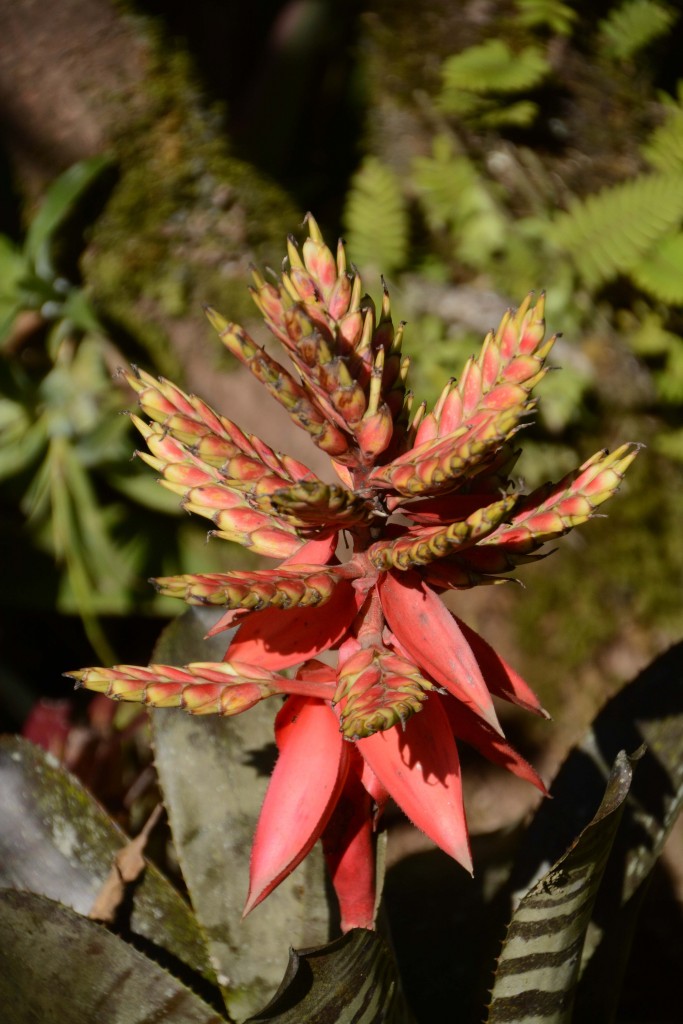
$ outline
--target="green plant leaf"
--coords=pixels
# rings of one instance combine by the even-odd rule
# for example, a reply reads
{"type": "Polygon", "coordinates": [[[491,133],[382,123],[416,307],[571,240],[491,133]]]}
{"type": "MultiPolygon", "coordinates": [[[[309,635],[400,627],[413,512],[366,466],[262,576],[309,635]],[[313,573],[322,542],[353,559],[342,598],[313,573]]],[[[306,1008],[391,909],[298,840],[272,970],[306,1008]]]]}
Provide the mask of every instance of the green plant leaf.
{"type": "Polygon", "coordinates": [[[667,31],[678,17],[670,8],[652,0],[626,0],[620,6],[612,9],[607,18],[599,23],[599,34],[602,38],[602,49],[610,57],[617,60],[627,60],[667,31]]]}
{"type": "MultiPolygon", "coordinates": [[[[156,711],[152,714],[155,760],[165,799],[177,854],[197,917],[207,934],[210,952],[230,1015],[241,1020],[261,1008],[276,990],[284,972],[288,948],[319,945],[328,939],[332,925],[325,889],[323,860],[319,848],[243,922],[240,918],[247,891],[251,842],[274,758],[273,717],[277,709],[272,702],[264,702],[235,718],[193,717],[173,709],[156,711]]],[[[222,660],[230,635],[223,633],[209,641],[201,639],[216,619],[215,611],[193,607],[164,630],[152,660],[179,665],[194,660],[222,660]]]]}
{"type": "Polygon", "coordinates": [[[677,90],[677,100],[665,93],[660,93],[660,99],[665,112],[665,118],[664,123],[654,130],[647,140],[646,144],[641,148],[641,153],[652,167],[665,173],[673,173],[680,172],[683,167],[683,80],[679,80],[677,90]]]}
{"type": "Polygon", "coordinates": [[[321,948],[291,952],[288,968],[279,991],[267,1007],[249,1020],[248,1024],[300,1024],[324,1021],[329,1024],[411,1024],[413,1018],[406,1006],[400,988],[393,957],[383,940],[375,933],[358,929],[321,948]]]}
{"type": "Polygon", "coordinates": [[[517,0],[515,22],[520,25],[529,28],[546,27],[561,35],[571,35],[572,27],[578,16],[577,12],[573,8],[559,0],[517,0]]]}
{"type": "Polygon", "coordinates": [[[544,874],[521,900],[514,912],[498,962],[487,1024],[520,1023],[541,1018],[548,1024],[567,1024],[571,1021],[573,1000],[579,974],[580,956],[593,907],[632,780],[632,766],[626,754],[621,752],[615,761],[602,802],[596,814],[567,852],[544,874]]]}
{"type": "Polygon", "coordinates": [[[683,305],[683,232],[677,231],[662,237],[643,257],[641,261],[631,269],[631,276],[636,285],[659,301],[674,305],[683,305]]]}
{"type": "Polygon", "coordinates": [[[39,1021],[43,1024],[93,1024],[144,1024],[162,1020],[167,1024],[223,1024],[224,1018],[169,973],[105,928],[81,916],[71,909],[32,893],[0,890],[0,1001],[7,1024],[26,1024],[30,1021],[39,1021]]]}
{"type": "Polygon", "coordinates": [[[628,273],[638,266],[647,252],[678,224],[683,214],[683,175],[647,174],[600,191],[581,200],[575,199],[566,213],[557,216],[550,230],[551,239],[572,258],[579,273],[588,285],[594,288],[621,273],[628,273]]]}
{"type": "Polygon", "coordinates": [[[544,801],[527,832],[511,882],[514,892],[524,892],[543,872],[543,865],[564,852],[599,802],[611,765],[620,749],[635,751],[645,745],[626,804],[623,820],[611,853],[608,875],[599,894],[584,948],[581,979],[577,995],[576,1021],[595,1019],[607,1024],[613,1019],[637,914],[649,876],[669,832],[680,811],[683,798],[683,690],[682,683],[683,644],[679,644],[657,659],[605,706],[582,741],[570,754],[551,787],[552,801],[544,801]]]}
{"type": "Polygon", "coordinates": [[[481,94],[492,92],[507,94],[527,90],[539,84],[548,72],[549,66],[542,49],[536,46],[528,46],[516,53],[502,39],[490,39],[480,44],[471,47],[446,59],[442,66],[443,84],[439,104],[443,110],[450,110],[449,101],[461,92],[481,94]]]}
{"type": "Polygon", "coordinates": [[[73,165],[56,180],[48,189],[39,209],[28,228],[25,241],[25,254],[41,276],[52,277],[54,272],[50,262],[50,248],[53,235],[62,223],[74,210],[80,198],[111,162],[108,157],[96,156],[73,165]]]}
{"type": "MultiPolygon", "coordinates": [[[[127,837],[77,780],[54,762],[53,758],[26,740],[4,736],[0,741],[0,887],[28,890],[57,901],[84,915],[88,913],[112,866],[114,856],[128,841],[127,837]]],[[[183,965],[214,983],[215,978],[207,956],[204,939],[190,908],[151,862],[130,896],[129,928],[132,935],[160,954],[164,952],[178,965],[183,965]]]]}

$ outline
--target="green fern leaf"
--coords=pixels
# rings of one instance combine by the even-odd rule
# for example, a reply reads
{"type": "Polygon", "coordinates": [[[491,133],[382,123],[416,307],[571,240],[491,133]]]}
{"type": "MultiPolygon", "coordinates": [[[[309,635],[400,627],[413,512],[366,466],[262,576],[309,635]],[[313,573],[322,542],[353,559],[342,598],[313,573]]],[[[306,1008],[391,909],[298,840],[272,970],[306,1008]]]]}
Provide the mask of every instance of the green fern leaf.
{"type": "Polygon", "coordinates": [[[541,82],[550,69],[542,49],[536,46],[529,46],[516,53],[501,39],[490,39],[479,45],[471,47],[445,60],[442,66],[442,91],[438,101],[441,109],[447,112],[458,112],[458,103],[462,101],[462,93],[485,95],[491,93],[510,94],[533,88],[541,82]]]}
{"type": "Polygon", "coordinates": [[[343,217],[348,248],[352,260],[362,268],[370,268],[389,274],[405,265],[408,251],[409,228],[406,204],[396,175],[375,157],[367,157],[352,179],[346,201],[343,217]]]}
{"type": "Polygon", "coordinates": [[[538,105],[528,100],[523,100],[505,106],[491,104],[491,109],[481,113],[478,119],[480,124],[484,127],[494,129],[506,126],[511,126],[521,128],[529,127],[535,119],[538,113],[538,105]]]}
{"type": "Polygon", "coordinates": [[[448,230],[453,238],[456,256],[468,265],[478,268],[489,263],[491,255],[500,249],[506,237],[506,221],[472,162],[464,155],[455,153],[451,139],[446,135],[439,135],[434,139],[432,157],[418,157],[414,159],[412,180],[428,224],[432,230],[448,230]]]}
{"type": "Polygon", "coordinates": [[[651,166],[666,173],[679,172],[683,170],[683,81],[678,82],[678,102],[666,94],[661,97],[667,110],[665,122],[653,132],[641,150],[643,156],[651,166]]]}
{"type": "Polygon", "coordinates": [[[665,366],[656,376],[656,381],[658,396],[665,403],[679,406],[683,401],[683,339],[677,337],[676,342],[669,351],[665,366]]]}
{"type": "Polygon", "coordinates": [[[661,316],[657,313],[649,309],[636,306],[635,313],[640,318],[636,320],[636,329],[626,335],[630,347],[637,356],[645,358],[666,355],[680,340],[677,335],[665,328],[661,316]]]}
{"type": "Polygon", "coordinates": [[[570,35],[578,13],[560,0],[518,0],[516,23],[526,28],[548,28],[558,35],[570,35]]]}
{"type": "Polygon", "coordinates": [[[676,430],[672,430],[660,435],[654,439],[654,448],[661,454],[669,458],[683,463],[683,427],[676,430]]]}
{"type": "Polygon", "coordinates": [[[571,256],[577,270],[586,283],[596,286],[640,266],[646,253],[678,224],[683,216],[683,175],[649,174],[603,190],[582,200],[574,200],[568,211],[557,216],[551,229],[551,237],[559,248],[571,256]]]}
{"type": "Polygon", "coordinates": [[[620,7],[610,12],[609,16],[599,24],[599,33],[602,39],[602,48],[607,56],[617,60],[628,60],[667,31],[677,18],[677,14],[665,6],[652,0],[627,0],[620,7]]]}
{"type": "Polygon", "coordinates": [[[671,304],[683,305],[683,233],[677,231],[662,238],[646,253],[641,262],[631,269],[631,276],[635,284],[657,300],[671,304]]]}

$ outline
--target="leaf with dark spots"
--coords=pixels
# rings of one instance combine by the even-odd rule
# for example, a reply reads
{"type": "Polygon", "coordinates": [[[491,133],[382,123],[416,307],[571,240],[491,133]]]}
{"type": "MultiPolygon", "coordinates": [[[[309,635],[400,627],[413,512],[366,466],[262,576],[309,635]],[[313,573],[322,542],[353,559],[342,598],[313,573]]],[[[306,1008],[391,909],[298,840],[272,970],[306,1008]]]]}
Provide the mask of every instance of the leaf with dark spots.
{"type": "Polygon", "coordinates": [[[71,909],[33,893],[0,889],[0,1004],[3,1008],[3,1019],[10,1024],[27,1024],[34,1021],[46,1024],[145,1024],[163,1020],[165,1024],[224,1024],[225,1018],[159,966],[101,925],[87,919],[71,909]]]}
{"type": "MultiPolygon", "coordinates": [[[[20,738],[3,737],[0,741],[0,886],[32,891],[58,901],[85,915],[90,912],[117,854],[128,842],[127,837],[79,783],[41,749],[20,738]]],[[[213,982],[215,978],[208,959],[204,939],[190,908],[154,865],[149,865],[132,893],[128,928],[133,939],[153,944],[159,954],[169,955],[178,967],[182,964],[213,982]]]]}

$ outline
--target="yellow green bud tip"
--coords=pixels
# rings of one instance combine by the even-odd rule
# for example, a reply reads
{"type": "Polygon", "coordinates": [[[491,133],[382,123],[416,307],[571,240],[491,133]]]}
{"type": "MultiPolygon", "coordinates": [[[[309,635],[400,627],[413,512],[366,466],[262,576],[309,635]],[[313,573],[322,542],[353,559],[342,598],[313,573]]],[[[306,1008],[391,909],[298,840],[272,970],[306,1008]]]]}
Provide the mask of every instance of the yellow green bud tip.
{"type": "Polygon", "coordinates": [[[219,334],[226,330],[229,325],[228,321],[210,306],[206,305],[203,307],[206,316],[213,327],[219,334]]]}
{"type": "Polygon", "coordinates": [[[321,243],[325,243],[319,227],[313,215],[309,212],[305,215],[304,222],[308,229],[310,238],[315,241],[321,243]]]}

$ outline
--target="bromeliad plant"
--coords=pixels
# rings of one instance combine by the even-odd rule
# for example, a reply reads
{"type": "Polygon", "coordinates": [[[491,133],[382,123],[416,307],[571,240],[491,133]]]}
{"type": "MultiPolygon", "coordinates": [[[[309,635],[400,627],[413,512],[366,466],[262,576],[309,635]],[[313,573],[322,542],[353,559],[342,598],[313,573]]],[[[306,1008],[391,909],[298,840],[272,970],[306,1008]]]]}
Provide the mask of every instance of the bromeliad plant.
{"type": "Polygon", "coordinates": [[[545,792],[537,772],[505,741],[492,698],[503,698],[540,715],[546,714],[531,689],[483,639],[446,609],[440,594],[507,579],[516,566],[542,558],[541,547],[586,521],[614,493],[638,449],[634,444],[598,453],[563,479],[525,494],[509,478],[518,456],[514,441],[535,408],[533,390],[547,372],[543,364],[555,339],[544,340],[543,298],[528,297],[517,311],[510,310],[457,380],[449,380],[433,408],[416,407],[407,385],[409,359],[401,351],[403,324],[393,325],[386,287],[379,312],[363,293],[360,276],[348,268],[343,243],[333,255],[311,216],[302,249],[290,238],[287,268],[276,285],[254,272],[253,298],[294,366],[291,371],[278,363],[240,327],[207,311],[222,340],[330,458],[340,483],[328,483],[169,382],[136,370],[127,376],[150,423],[133,417],[150,450],[140,456],[160,473],[162,485],[181,495],[184,508],[213,520],[215,536],[239,543],[256,554],[281,560],[277,569],[161,578],[154,582],[162,594],[226,609],[211,633],[238,626],[222,662],[85,669],[71,674],[81,685],[119,699],[202,714],[235,715],[274,695],[286,696],[274,723],[279,756],[266,794],[253,845],[246,914],[278,886],[321,840],[341,909],[342,929],[373,927],[375,908],[374,827],[390,796],[434,842],[471,872],[457,743],[461,740],[545,792]]]}

